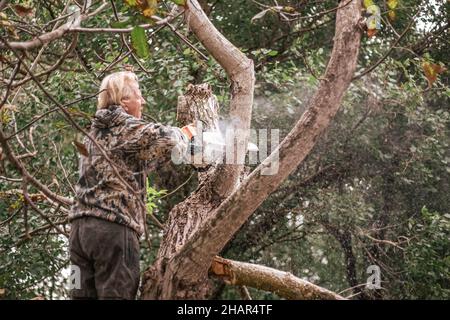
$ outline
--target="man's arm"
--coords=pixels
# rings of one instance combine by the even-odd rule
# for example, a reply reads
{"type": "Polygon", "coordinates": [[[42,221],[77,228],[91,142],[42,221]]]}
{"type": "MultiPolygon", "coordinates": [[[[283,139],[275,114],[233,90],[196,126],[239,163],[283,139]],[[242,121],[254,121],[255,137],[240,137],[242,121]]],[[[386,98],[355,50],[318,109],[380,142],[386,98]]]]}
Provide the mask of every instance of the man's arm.
{"type": "Polygon", "coordinates": [[[121,136],[123,142],[117,147],[127,152],[131,152],[136,153],[139,159],[144,160],[154,160],[161,164],[168,162],[174,157],[178,159],[186,155],[188,149],[189,143],[188,137],[177,127],[168,126],[157,123],[147,123],[143,121],[134,119],[127,124],[125,129],[121,136]]]}

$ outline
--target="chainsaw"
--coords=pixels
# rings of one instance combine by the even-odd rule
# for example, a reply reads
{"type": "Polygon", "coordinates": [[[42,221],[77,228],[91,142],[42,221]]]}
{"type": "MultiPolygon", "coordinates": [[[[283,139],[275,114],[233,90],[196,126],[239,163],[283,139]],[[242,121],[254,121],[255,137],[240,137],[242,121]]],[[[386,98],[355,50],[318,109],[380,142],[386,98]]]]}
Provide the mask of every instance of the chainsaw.
{"type": "MultiPolygon", "coordinates": [[[[194,125],[188,125],[184,127],[183,126],[182,130],[190,140],[190,152],[193,156],[197,154],[202,153],[204,162],[210,164],[222,159],[226,151],[227,145],[225,141],[224,137],[221,131],[217,129],[201,132],[198,136],[194,125]]],[[[256,152],[259,150],[255,143],[247,143],[247,151],[252,152],[256,152]]]]}

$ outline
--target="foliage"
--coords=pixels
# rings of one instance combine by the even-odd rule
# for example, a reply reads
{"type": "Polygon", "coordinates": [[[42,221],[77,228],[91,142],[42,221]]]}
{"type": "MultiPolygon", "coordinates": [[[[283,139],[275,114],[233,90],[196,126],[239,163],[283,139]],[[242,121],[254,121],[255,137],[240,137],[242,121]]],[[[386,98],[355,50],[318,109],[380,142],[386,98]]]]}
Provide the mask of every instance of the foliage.
{"type": "Polygon", "coordinates": [[[154,209],[158,207],[157,204],[158,200],[162,197],[167,194],[167,190],[161,189],[163,190],[157,190],[152,187],[147,180],[146,183],[147,199],[146,203],[147,213],[149,215],[153,214],[154,209]]]}
{"type": "Polygon", "coordinates": [[[404,255],[405,281],[405,285],[408,291],[413,293],[412,298],[423,299],[429,298],[440,299],[444,299],[448,298],[450,289],[449,277],[450,273],[450,214],[441,214],[437,212],[429,212],[427,208],[423,207],[421,211],[421,217],[418,219],[411,219],[408,222],[408,227],[410,231],[411,242],[406,249],[404,255]],[[422,280],[427,278],[427,283],[422,280]],[[431,287],[429,283],[433,284],[431,287]]]}

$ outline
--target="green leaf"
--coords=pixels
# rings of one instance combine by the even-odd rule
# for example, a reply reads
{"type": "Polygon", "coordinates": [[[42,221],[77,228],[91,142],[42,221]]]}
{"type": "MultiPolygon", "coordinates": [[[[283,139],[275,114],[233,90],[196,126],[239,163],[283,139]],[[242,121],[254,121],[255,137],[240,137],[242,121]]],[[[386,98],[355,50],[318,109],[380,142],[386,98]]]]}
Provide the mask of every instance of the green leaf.
{"type": "Polygon", "coordinates": [[[132,7],[137,5],[137,1],[135,0],[124,0],[125,3],[132,7]]]}
{"type": "Polygon", "coordinates": [[[266,9],[260,12],[254,16],[252,17],[251,22],[252,23],[253,23],[258,19],[260,19],[264,17],[266,13],[272,11],[272,9],[270,8],[268,9],[266,9]]]}
{"type": "Polygon", "coordinates": [[[154,209],[158,208],[157,204],[156,203],[161,197],[167,194],[167,190],[163,189],[159,191],[150,186],[149,181],[147,178],[146,182],[147,200],[146,202],[147,214],[152,216],[154,209]]]}
{"type": "Polygon", "coordinates": [[[388,15],[388,16],[390,20],[391,21],[395,21],[396,17],[396,12],[393,10],[389,10],[388,15]]]}
{"type": "Polygon", "coordinates": [[[176,4],[181,6],[185,6],[186,4],[186,0],[171,0],[172,2],[176,4]]]}
{"type": "Polygon", "coordinates": [[[364,3],[364,7],[367,8],[372,5],[373,5],[373,0],[364,0],[363,3],[364,3]]]}
{"type": "Polygon", "coordinates": [[[12,120],[12,119],[9,114],[5,111],[1,110],[3,111],[0,111],[0,123],[7,124],[12,120]]]}
{"type": "Polygon", "coordinates": [[[268,52],[267,55],[271,56],[275,56],[278,55],[278,51],[274,50],[272,50],[268,52]]]}
{"type": "Polygon", "coordinates": [[[131,39],[132,45],[137,55],[141,58],[145,58],[149,56],[149,48],[145,31],[142,27],[138,26],[137,26],[135,27],[134,27],[131,33],[131,39]]]}
{"type": "Polygon", "coordinates": [[[387,0],[387,5],[389,8],[389,9],[393,10],[397,7],[398,3],[398,0],[387,0]]]}

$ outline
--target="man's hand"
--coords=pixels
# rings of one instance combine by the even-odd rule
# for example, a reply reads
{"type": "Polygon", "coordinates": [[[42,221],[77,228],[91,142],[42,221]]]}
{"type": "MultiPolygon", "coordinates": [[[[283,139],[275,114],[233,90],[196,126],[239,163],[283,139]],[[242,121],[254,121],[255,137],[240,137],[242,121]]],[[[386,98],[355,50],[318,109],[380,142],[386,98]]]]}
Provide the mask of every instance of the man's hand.
{"type": "Polygon", "coordinates": [[[192,123],[193,124],[189,124],[181,128],[181,131],[187,136],[189,141],[197,134],[196,128],[194,124],[192,123]]]}

